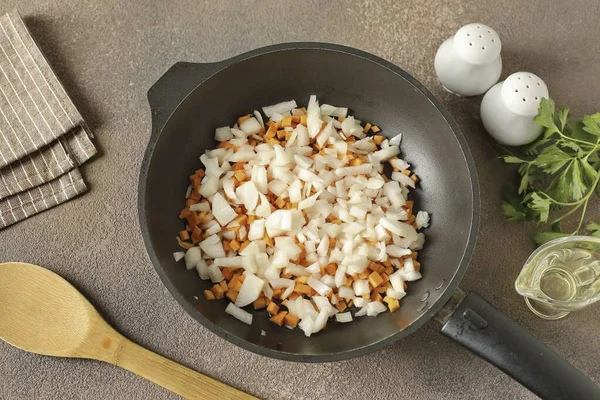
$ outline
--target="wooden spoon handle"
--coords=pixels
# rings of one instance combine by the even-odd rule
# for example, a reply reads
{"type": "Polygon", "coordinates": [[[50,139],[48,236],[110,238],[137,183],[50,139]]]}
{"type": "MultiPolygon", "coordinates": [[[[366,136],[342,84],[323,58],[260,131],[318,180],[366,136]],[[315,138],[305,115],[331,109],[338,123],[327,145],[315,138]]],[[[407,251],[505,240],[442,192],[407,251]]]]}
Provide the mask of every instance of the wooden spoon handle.
{"type": "Polygon", "coordinates": [[[252,396],[170,360],[146,349],[130,340],[124,339],[118,351],[116,365],[128,370],[161,386],[187,399],[257,399],[252,396]]]}

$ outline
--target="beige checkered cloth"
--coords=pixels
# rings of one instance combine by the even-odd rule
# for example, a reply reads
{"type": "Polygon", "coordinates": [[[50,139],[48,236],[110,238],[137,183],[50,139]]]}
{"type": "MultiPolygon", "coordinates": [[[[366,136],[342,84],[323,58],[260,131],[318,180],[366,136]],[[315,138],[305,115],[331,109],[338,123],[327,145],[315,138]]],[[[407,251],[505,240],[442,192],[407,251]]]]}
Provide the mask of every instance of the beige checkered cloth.
{"type": "Polygon", "coordinates": [[[18,12],[14,11],[0,17],[0,229],[68,200],[87,190],[85,183],[76,167],[88,160],[97,152],[90,139],[91,135],[82,117],[70,99],[24,24],[18,12]]]}

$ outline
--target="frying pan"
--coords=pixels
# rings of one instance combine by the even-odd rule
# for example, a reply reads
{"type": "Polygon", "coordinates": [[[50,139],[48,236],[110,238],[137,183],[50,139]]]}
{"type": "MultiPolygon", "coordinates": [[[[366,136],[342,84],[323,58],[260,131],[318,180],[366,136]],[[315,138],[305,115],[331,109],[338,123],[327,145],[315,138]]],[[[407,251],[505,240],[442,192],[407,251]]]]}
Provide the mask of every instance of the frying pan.
{"type": "Polygon", "coordinates": [[[139,218],[144,241],[150,258],[165,286],[190,315],[213,332],[235,344],[256,353],[284,360],[307,362],[335,361],[363,355],[385,347],[410,334],[434,317],[443,323],[442,332],[501,369],[541,397],[551,399],[600,399],[600,391],[591,381],[475,293],[463,294],[457,287],[467,268],[476,240],[480,211],[478,185],[473,159],[458,126],[438,100],[410,75],[396,66],[370,54],[351,48],[323,43],[290,43],[261,48],[221,62],[204,64],[178,63],[168,70],[148,92],[152,118],[152,132],[142,165],[139,183],[139,218]],[[225,302],[207,302],[201,294],[210,285],[174,261],[172,253],[178,250],[174,237],[182,226],[178,217],[190,172],[200,167],[199,155],[216,145],[212,135],[216,127],[230,124],[234,117],[291,98],[305,104],[312,93],[324,103],[347,106],[358,119],[376,122],[388,135],[403,133],[402,154],[421,178],[420,190],[413,192],[417,207],[432,212],[432,225],[426,230],[427,242],[419,257],[423,266],[423,279],[412,283],[400,309],[394,313],[384,313],[374,318],[358,318],[350,324],[329,323],[327,329],[309,338],[299,330],[283,329],[269,322],[266,312],[255,313],[253,325],[248,326],[224,313],[225,302]]]}

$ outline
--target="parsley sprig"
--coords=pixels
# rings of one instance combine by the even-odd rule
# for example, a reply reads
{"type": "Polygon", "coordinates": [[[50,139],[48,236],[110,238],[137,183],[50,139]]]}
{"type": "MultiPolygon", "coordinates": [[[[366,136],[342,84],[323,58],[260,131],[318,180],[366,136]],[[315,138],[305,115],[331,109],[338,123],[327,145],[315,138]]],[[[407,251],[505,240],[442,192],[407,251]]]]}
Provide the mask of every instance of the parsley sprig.
{"type": "Polygon", "coordinates": [[[600,196],[600,113],[586,116],[582,118],[571,118],[569,109],[561,106],[557,111],[554,102],[550,99],[542,99],[535,121],[545,129],[537,140],[530,144],[511,151],[505,148],[500,148],[502,161],[511,164],[518,164],[519,184],[510,188],[506,194],[506,199],[502,204],[502,209],[506,217],[511,221],[528,220],[535,221],[544,228],[535,234],[534,239],[539,245],[555,238],[585,233],[600,237],[600,224],[589,222],[584,228],[589,202],[594,195],[600,196]],[[562,228],[570,222],[569,230],[562,228]]]}

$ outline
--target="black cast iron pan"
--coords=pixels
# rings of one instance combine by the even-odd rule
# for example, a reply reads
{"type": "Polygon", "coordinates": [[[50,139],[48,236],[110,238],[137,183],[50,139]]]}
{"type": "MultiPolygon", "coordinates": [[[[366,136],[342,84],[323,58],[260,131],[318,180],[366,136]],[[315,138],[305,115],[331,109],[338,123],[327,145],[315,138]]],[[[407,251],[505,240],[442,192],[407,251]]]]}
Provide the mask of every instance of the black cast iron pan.
{"type": "Polygon", "coordinates": [[[600,391],[592,382],[475,293],[463,294],[457,287],[468,265],[476,240],[479,218],[479,192],[474,163],[460,130],[443,106],[419,83],[403,70],[373,55],[347,47],[317,43],[290,43],[262,48],[221,62],[206,64],[176,63],[148,92],[152,116],[152,133],[142,166],[139,185],[139,215],[143,238],[151,260],[166,287],[191,316],[218,335],[250,351],[279,359],[304,362],[334,361],[362,355],[382,348],[413,332],[434,316],[443,323],[442,332],[500,368],[537,394],[547,399],[583,399],[600,398],[600,391]],[[432,213],[432,224],[428,230],[426,248],[419,253],[423,266],[423,279],[412,283],[399,311],[357,319],[349,324],[330,323],[327,329],[307,339],[300,330],[287,330],[269,323],[266,313],[256,313],[253,326],[247,326],[224,313],[225,302],[207,302],[201,294],[209,284],[198,279],[195,271],[187,271],[173,260],[172,253],[178,250],[174,237],[182,226],[178,216],[190,172],[200,167],[198,155],[215,146],[213,135],[215,127],[231,124],[232,119],[262,106],[290,99],[306,104],[310,94],[316,94],[321,102],[349,107],[357,119],[375,121],[389,134],[403,133],[402,152],[421,179],[420,190],[415,191],[417,206],[432,213]]]}

